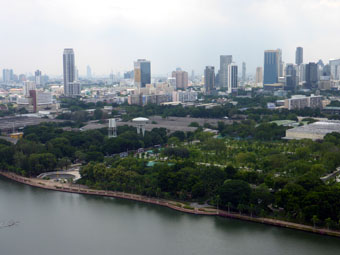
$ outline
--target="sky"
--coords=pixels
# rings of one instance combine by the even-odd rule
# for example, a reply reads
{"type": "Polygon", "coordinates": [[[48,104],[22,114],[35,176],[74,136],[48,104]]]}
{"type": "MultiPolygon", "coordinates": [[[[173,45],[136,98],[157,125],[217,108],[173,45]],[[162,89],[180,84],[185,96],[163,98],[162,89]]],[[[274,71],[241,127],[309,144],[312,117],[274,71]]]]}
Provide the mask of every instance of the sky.
{"type": "Polygon", "coordinates": [[[322,60],[327,63],[329,59],[340,58],[340,0],[161,0],[0,0],[1,11],[0,20],[0,68],[13,68],[15,73],[32,73],[38,68],[45,74],[62,75],[62,54],[64,48],[73,48],[75,52],[76,62],[80,75],[86,75],[86,66],[90,65],[96,75],[133,70],[133,61],[142,58],[150,60],[153,75],[169,75],[177,66],[191,73],[192,69],[198,74],[203,72],[205,66],[212,65],[219,69],[219,55],[233,55],[234,61],[240,65],[243,61],[247,63],[247,72],[253,75],[257,66],[263,66],[263,50],[281,48],[283,52],[283,60],[287,63],[294,63],[296,46],[304,47],[304,58],[305,62],[322,60]]]}

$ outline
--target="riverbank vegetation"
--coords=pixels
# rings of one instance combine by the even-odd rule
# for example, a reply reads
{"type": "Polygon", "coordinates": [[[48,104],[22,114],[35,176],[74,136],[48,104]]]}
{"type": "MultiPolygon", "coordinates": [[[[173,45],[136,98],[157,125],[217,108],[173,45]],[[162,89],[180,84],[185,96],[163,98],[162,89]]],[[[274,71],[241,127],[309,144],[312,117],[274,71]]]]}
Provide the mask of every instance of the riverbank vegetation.
{"type": "Polygon", "coordinates": [[[223,209],[253,216],[262,216],[278,218],[295,222],[332,228],[339,228],[340,213],[340,187],[333,177],[324,182],[319,178],[336,170],[340,163],[340,134],[334,133],[329,135],[322,141],[303,140],[299,141],[283,141],[278,138],[285,130],[275,124],[264,124],[256,125],[250,121],[227,126],[221,124],[217,127],[225,137],[217,138],[199,128],[194,132],[185,133],[180,131],[170,134],[164,129],[155,129],[146,133],[145,137],[136,134],[135,128],[125,126],[118,128],[118,137],[108,139],[106,129],[81,132],[65,131],[54,124],[45,124],[25,128],[24,137],[16,145],[0,140],[0,167],[26,176],[35,176],[43,172],[66,168],[72,163],[83,163],[81,183],[93,188],[128,192],[150,196],[191,202],[208,203],[223,209]],[[140,148],[149,148],[144,150],[136,151],[140,148]],[[155,144],[162,149],[154,148],[155,144]]]}

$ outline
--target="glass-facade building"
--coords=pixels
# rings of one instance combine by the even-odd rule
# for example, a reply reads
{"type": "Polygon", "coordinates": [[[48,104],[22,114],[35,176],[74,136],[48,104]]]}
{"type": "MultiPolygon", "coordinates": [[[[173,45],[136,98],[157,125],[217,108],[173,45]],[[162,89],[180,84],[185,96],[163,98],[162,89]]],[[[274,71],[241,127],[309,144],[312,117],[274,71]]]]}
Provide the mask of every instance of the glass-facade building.
{"type": "Polygon", "coordinates": [[[144,59],[138,59],[134,64],[134,78],[135,86],[142,88],[146,87],[146,84],[150,84],[151,82],[151,62],[144,59]]]}
{"type": "Polygon", "coordinates": [[[263,84],[274,84],[278,83],[278,70],[279,64],[278,51],[276,50],[269,50],[264,52],[264,73],[263,84]]]}

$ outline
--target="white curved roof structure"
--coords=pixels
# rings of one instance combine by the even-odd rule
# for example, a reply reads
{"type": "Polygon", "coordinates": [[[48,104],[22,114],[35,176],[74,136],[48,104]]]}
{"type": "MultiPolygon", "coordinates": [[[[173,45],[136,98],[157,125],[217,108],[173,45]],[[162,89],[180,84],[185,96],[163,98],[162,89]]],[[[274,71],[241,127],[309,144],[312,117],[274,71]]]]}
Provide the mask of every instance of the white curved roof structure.
{"type": "Polygon", "coordinates": [[[133,122],[146,122],[150,120],[148,119],[149,118],[140,117],[132,119],[133,122]]]}

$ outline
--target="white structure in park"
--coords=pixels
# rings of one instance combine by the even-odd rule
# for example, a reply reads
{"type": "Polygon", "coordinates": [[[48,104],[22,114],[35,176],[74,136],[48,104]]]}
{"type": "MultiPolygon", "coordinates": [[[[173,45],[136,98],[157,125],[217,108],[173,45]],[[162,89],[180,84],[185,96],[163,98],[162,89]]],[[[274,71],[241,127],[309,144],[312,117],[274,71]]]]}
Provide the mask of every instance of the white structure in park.
{"type": "Polygon", "coordinates": [[[132,119],[132,122],[136,123],[137,131],[138,134],[142,134],[144,137],[145,131],[145,127],[146,123],[150,120],[148,119],[143,117],[140,117],[132,119]]]}
{"type": "Polygon", "coordinates": [[[109,138],[117,137],[117,129],[116,120],[114,119],[109,119],[108,135],[109,138]]]}

